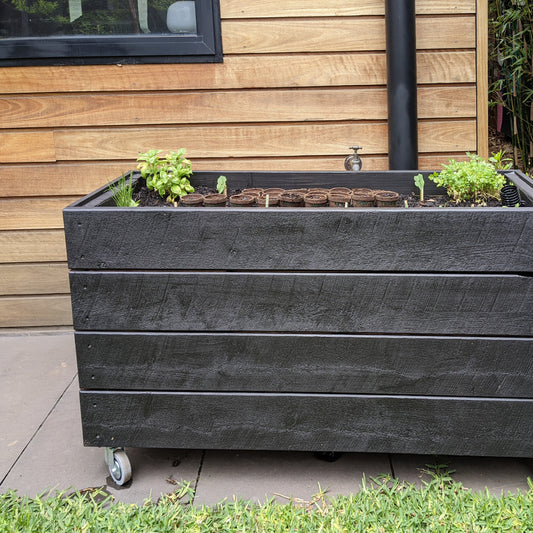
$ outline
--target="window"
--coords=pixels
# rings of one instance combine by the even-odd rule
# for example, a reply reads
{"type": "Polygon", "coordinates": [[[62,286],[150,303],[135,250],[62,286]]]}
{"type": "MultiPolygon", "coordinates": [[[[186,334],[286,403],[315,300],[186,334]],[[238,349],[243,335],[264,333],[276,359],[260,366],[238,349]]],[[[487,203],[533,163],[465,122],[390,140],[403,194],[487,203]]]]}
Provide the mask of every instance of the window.
{"type": "Polygon", "coordinates": [[[0,66],[102,64],[205,62],[222,62],[219,0],[0,0],[0,66]]]}

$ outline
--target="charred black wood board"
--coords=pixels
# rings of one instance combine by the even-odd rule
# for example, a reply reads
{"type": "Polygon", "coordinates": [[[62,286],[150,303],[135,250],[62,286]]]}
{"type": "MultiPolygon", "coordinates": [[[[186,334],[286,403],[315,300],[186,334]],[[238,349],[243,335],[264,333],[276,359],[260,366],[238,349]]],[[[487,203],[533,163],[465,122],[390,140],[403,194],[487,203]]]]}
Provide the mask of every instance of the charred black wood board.
{"type": "Polygon", "coordinates": [[[156,272],[71,272],[70,277],[75,329],[83,330],[113,330],[196,331],[305,332],[464,335],[529,336],[533,335],[533,279],[527,276],[505,275],[411,274],[351,274],[156,272]]]}
{"type": "Polygon", "coordinates": [[[533,342],[524,338],[345,335],[231,333],[137,333],[77,332],[75,337],[81,388],[106,390],[203,391],[296,392],[371,394],[409,394],[435,396],[465,396],[530,398],[533,390],[533,342]]]}
{"type": "Polygon", "coordinates": [[[376,452],[443,454],[532,456],[531,427],[523,422],[533,418],[533,400],[370,395],[203,393],[81,392],[84,442],[89,446],[114,446],[116,442],[135,447],[203,448],[376,452]]]}

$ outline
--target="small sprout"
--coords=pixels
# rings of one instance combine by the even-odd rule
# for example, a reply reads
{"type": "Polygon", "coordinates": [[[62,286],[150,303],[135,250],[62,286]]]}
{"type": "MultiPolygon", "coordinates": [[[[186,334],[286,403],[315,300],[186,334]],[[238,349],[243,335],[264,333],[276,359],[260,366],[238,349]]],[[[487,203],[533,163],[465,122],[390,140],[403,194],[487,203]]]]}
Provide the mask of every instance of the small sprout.
{"type": "Polygon", "coordinates": [[[415,186],[419,189],[420,193],[420,202],[424,202],[424,187],[425,183],[424,180],[423,175],[419,173],[419,174],[415,175],[414,178],[415,186]]]}
{"type": "Polygon", "coordinates": [[[130,171],[129,182],[126,181],[125,174],[122,174],[121,178],[118,180],[116,185],[110,184],[108,189],[112,192],[114,201],[116,206],[121,207],[137,207],[139,204],[139,202],[134,201],[132,197],[133,195],[132,174],[130,171]]]}
{"type": "Polygon", "coordinates": [[[404,206],[405,208],[409,208],[408,201],[406,200],[404,200],[404,206]]]}
{"type": "Polygon", "coordinates": [[[223,194],[227,196],[227,181],[226,176],[222,175],[220,175],[217,181],[217,185],[216,187],[217,191],[219,194],[223,194]]]}
{"type": "Polygon", "coordinates": [[[267,194],[266,197],[265,207],[268,208],[269,206],[269,194],[267,194]]]}

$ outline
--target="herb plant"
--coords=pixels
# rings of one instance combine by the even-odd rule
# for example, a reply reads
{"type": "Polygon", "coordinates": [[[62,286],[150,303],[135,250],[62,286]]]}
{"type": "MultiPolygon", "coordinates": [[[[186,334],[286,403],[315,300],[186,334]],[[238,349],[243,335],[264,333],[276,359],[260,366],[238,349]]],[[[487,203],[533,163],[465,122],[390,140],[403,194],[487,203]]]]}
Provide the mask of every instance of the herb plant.
{"type": "Polygon", "coordinates": [[[218,193],[227,195],[227,181],[226,176],[222,175],[220,175],[217,181],[217,185],[216,188],[218,193]]]}
{"type": "Polygon", "coordinates": [[[138,168],[141,172],[141,176],[146,180],[146,184],[149,189],[156,190],[163,199],[166,195],[166,201],[170,203],[175,202],[176,198],[195,191],[188,179],[192,174],[191,161],[185,158],[186,150],[182,148],[175,152],[171,152],[166,155],[164,159],[160,158],[161,150],[150,150],[144,153],[140,153],[137,162],[139,163],[138,168]]]}
{"type": "Polygon", "coordinates": [[[464,202],[472,202],[480,204],[484,204],[490,199],[500,200],[500,190],[506,183],[505,177],[497,172],[497,170],[493,164],[485,161],[478,155],[467,153],[471,161],[458,162],[450,158],[449,164],[443,165],[444,169],[440,172],[436,172],[430,175],[429,179],[433,181],[439,186],[446,188],[449,196],[457,203],[464,202]]]}
{"type": "Polygon", "coordinates": [[[420,202],[424,202],[424,187],[425,183],[424,180],[423,175],[419,173],[419,174],[415,175],[414,178],[415,186],[419,189],[420,193],[420,202]]]}
{"type": "Polygon", "coordinates": [[[118,181],[116,185],[110,184],[109,189],[113,195],[113,199],[116,205],[120,207],[137,207],[139,204],[139,202],[134,201],[132,197],[133,195],[132,174],[130,171],[129,182],[127,182],[124,173],[118,181]]]}

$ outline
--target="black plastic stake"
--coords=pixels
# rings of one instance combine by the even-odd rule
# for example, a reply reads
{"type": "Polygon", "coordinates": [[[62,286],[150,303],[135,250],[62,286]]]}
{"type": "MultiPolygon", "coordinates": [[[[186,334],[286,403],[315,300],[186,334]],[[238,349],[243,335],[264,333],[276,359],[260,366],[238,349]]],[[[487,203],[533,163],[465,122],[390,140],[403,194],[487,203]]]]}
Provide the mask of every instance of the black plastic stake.
{"type": "Polygon", "coordinates": [[[417,102],[416,55],[416,41],[415,0],[387,0],[385,5],[387,60],[388,98],[388,134],[389,170],[414,170],[418,168],[417,102]]]}

